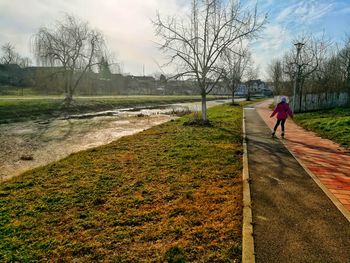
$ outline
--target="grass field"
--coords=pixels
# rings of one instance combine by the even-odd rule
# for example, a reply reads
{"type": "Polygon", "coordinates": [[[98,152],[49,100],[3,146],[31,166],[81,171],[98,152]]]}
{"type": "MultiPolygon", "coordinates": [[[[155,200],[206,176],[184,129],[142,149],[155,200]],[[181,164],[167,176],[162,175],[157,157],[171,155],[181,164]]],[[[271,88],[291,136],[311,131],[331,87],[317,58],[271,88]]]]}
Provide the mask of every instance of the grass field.
{"type": "Polygon", "coordinates": [[[241,184],[242,154],[242,138],[241,134],[242,108],[238,106],[221,105],[209,109],[208,116],[212,123],[212,127],[200,127],[185,125],[196,115],[188,115],[176,120],[155,127],[132,136],[125,137],[108,145],[73,154],[63,160],[29,172],[0,185],[0,262],[90,262],[94,261],[113,262],[241,262],[241,250],[242,188],[241,184]]]}
{"type": "Polygon", "coordinates": [[[0,86],[0,97],[12,97],[17,96],[15,97],[26,96],[34,96],[39,95],[30,87],[20,87],[4,86],[0,86]]]}
{"type": "MultiPolygon", "coordinates": [[[[49,97],[41,99],[40,97],[34,97],[11,99],[4,98],[0,100],[0,124],[20,121],[40,119],[60,116],[63,113],[81,113],[93,111],[97,111],[112,110],[118,108],[122,108],[147,105],[156,105],[181,102],[185,102],[200,101],[200,96],[115,96],[111,97],[76,97],[72,107],[63,109],[62,106],[62,102],[63,98],[59,97],[49,97]]],[[[207,100],[215,99],[215,96],[209,96],[207,100]]]]}
{"type": "Polygon", "coordinates": [[[296,114],[295,117],[295,121],[300,125],[306,129],[313,131],[317,133],[323,137],[334,141],[344,146],[345,147],[350,148],[350,107],[344,108],[338,108],[313,112],[296,114]]]}

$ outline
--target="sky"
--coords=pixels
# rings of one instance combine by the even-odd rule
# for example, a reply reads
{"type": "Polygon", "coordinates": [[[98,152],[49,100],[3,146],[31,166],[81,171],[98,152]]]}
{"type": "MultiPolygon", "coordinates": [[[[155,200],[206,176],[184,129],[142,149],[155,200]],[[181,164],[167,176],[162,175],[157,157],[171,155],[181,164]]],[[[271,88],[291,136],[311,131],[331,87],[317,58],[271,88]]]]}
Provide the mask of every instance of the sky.
{"type": "MultiPolygon", "coordinates": [[[[108,46],[115,56],[115,60],[120,63],[124,74],[143,75],[150,75],[161,72],[170,74],[170,69],[159,67],[165,63],[164,55],[159,51],[155,42],[154,30],[151,20],[155,17],[157,10],[163,16],[187,13],[189,0],[59,0],[0,0],[0,46],[10,41],[20,55],[31,57],[35,64],[31,50],[31,43],[34,35],[40,27],[53,25],[56,20],[62,19],[66,12],[89,22],[90,27],[101,31],[104,35],[108,46]]],[[[254,40],[251,44],[252,57],[255,63],[259,68],[259,78],[267,79],[267,68],[272,59],[280,57],[285,52],[293,47],[293,40],[302,33],[319,35],[324,34],[334,42],[342,42],[345,38],[346,34],[350,35],[350,0],[306,0],[302,1],[290,0],[243,0],[242,3],[246,6],[253,6],[257,4],[258,12],[262,15],[268,14],[268,19],[264,29],[261,33],[259,39],[254,40]]]]}

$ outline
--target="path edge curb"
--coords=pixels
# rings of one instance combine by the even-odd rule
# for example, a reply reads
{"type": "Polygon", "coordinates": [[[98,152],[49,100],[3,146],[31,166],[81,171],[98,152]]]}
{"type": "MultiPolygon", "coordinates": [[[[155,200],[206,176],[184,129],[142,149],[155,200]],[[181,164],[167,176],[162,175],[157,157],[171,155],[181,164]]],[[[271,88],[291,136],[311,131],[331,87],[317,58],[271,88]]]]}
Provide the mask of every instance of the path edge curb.
{"type": "Polygon", "coordinates": [[[250,188],[249,170],[248,163],[247,142],[245,126],[245,113],[243,108],[242,128],[243,132],[243,170],[242,174],[243,192],[243,214],[242,237],[242,263],[255,263],[254,239],[253,234],[253,227],[252,208],[250,188]]]}

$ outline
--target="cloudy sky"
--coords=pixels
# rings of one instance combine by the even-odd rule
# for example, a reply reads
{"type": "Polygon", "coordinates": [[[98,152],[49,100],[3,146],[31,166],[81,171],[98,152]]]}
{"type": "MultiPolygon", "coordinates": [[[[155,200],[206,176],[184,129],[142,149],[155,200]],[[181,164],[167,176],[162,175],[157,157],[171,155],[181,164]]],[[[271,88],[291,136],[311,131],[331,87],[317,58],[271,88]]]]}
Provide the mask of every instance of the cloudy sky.
{"type": "MultiPolygon", "coordinates": [[[[24,56],[32,57],[30,44],[33,36],[41,26],[50,26],[58,19],[62,18],[65,13],[73,14],[89,22],[91,27],[99,29],[105,35],[108,46],[114,53],[117,59],[122,65],[123,72],[141,76],[144,67],[146,75],[160,71],[158,65],[164,62],[160,53],[154,43],[154,31],[150,20],[154,18],[157,10],[164,15],[185,13],[188,7],[189,0],[59,0],[0,0],[0,45],[10,42],[16,47],[17,52],[24,56]]],[[[346,33],[350,35],[350,0],[306,0],[302,1],[292,0],[257,0],[258,12],[262,14],[268,13],[268,22],[260,38],[252,43],[252,51],[254,60],[260,68],[260,77],[266,77],[266,65],[274,58],[279,56],[286,50],[291,48],[293,39],[302,32],[312,32],[316,34],[324,33],[335,42],[341,42],[345,37],[346,33]]],[[[253,0],[246,0],[242,3],[248,4],[257,2],[253,0]]]]}

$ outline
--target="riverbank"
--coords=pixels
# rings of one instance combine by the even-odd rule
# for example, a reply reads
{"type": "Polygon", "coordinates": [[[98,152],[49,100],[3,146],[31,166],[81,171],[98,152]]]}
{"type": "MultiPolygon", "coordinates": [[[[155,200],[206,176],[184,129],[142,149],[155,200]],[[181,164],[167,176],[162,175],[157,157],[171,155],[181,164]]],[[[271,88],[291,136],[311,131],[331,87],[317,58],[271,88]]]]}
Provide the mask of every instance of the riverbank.
{"type": "Polygon", "coordinates": [[[1,261],[47,261],[51,259],[67,261],[112,261],[135,262],[142,260],[149,262],[160,262],[172,259],[209,262],[224,261],[239,262],[241,255],[241,221],[242,215],[241,198],[242,138],[241,134],[242,108],[224,105],[209,109],[209,117],[212,122],[212,127],[199,127],[184,125],[194,116],[186,116],[163,124],[134,135],[125,137],[108,145],[73,154],[60,161],[26,173],[1,185],[0,256],[1,261]]]}
{"type": "MultiPolygon", "coordinates": [[[[5,181],[26,171],[61,159],[72,153],[109,143],[124,136],[134,134],[143,130],[170,120],[182,115],[191,111],[198,111],[201,107],[200,102],[193,102],[189,103],[180,103],[164,105],[148,108],[134,108],[97,112],[86,114],[68,115],[63,118],[53,118],[33,121],[17,122],[5,124],[0,124],[0,147],[2,150],[0,153],[0,182],[5,181]]],[[[207,107],[223,103],[223,101],[207,101],[207,107]]]]}
{"type": "Polygon", "coordinates": [[[173,115],[159,114],[147,115],[134,112],[108,116],[100,116],[88,118],[54,119],[48,121],[38,122],[34,121],[18,122],[0,125],[0,143],[1,147],[0,158],[0,183],[18,175],[26,171],[61,159],[72,153],[102,145],[107,144],[124,136],[133,134],[170,120],[177,117],[173,115]]]}
{"type": "MultiPolygon", "coordinates": [[[[70,107],[62,108],[63,97],[16,97],[10,98],[6,97],[0,98],[0,124],[5,123],[9,123],[33,120],[41,121],[52,118],[56,118],[68,116],[74,114],[79,114],[92,112],[113,110],[125,108],[141,107],[159,105],[163,105],[182,102],[193,102],[201,100],[200,96],[116,96],[94,97],[76,97],[73,103],[70,107]]],[[[207,100],[214,100],[219,97],[214,96],[208,96],[207,100]]]]}

